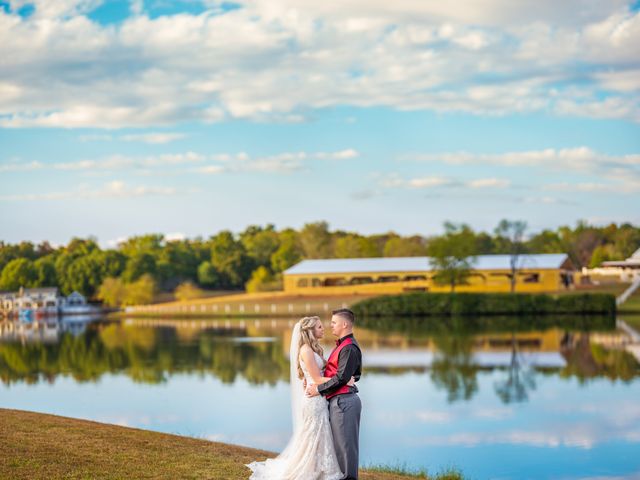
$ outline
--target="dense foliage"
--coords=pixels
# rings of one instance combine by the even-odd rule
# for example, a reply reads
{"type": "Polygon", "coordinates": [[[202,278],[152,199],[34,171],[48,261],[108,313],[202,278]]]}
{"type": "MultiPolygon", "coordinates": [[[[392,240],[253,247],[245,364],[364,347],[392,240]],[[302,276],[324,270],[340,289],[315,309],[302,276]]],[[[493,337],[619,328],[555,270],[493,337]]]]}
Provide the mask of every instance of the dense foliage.
{"type": "Polygon", "coordinates": [[[559,314],[599,314],[613,316],[616,311],[615,296],[610,294],[579,294],[554,296],[545,294],[469,293],[412,293],[399,295],[381,296],[361,301],[352,307],[358,317],[377,317],[462,315],[478,316],[485,315],[517,315],[521,314],[536,315],[559,314]]]}
{"type": "MultiPolygon", "coordinates": [[[[205,239],[167,240],[161,233],[130,237],[113,249],[101,249],[95,238],[73,238],[67,245],[54,248],[47,241],[37,245],[27,241],[11,244],[0,241],[0,290],[16,290],[20,287],[58,286],[65,295],[76,290],[91,298],[114,298],[129,303],[118,290],[131,285],[145,285],[143,296],[152,291],[172,291],[184,283],[206,289],[240,289],[246,286],[252,291],[271,290],[279,288],[282,272],[302,259],[311,258],[343,258],[429,255],[433,253],[460,258],[467,254],[513,253],[514,239],[502,228],[503,222],[491,233],[474,231],[466,225],[454,226],[446,224],[444,234],[437,236],[402,236],[392,233],[365,235],[337,230],[331,232],[326,222],[307,223],[301,230],[287,229],[277,231],[273,225],[250,226],[238,234],[222,231],[205,239]],[[151,290],[148,284],[149,277],[155,283],[151,290]]],[[[627,258],[640,244],[640,228],[627,224],[598,227],[581,222],[573,228],[567,226],[532,234],[518,242],[522,251],[532,253],[568,252],[577,267],[598,265],[602,260],[627,258]]],[[[443,283],[463,283],[466,266],[449,262],[443,262],[440,277],[443,283]]]]}

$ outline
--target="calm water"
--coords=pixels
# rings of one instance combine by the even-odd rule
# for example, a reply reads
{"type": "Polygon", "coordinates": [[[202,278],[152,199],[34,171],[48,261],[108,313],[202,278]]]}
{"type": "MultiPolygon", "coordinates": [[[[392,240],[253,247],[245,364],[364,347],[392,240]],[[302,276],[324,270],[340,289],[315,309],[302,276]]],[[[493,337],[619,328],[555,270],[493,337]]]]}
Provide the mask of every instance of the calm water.
{"type": "MultiPolygon", "coordinates": [[[[536,331],[512,331],[497,327],[471,332],[414,328],[410,332],[357,329],[356,334],[363,349],[365,369],[360,385],[362,403],[361,452],[363,464],[382,463],[398,464],[435,471],[454,465],[473,479],[517,479],[640,478],[640,369],[630,335],[622,330],[600,326],[595,329],[547,327],[536,331]]],[[[154,320],[111,322],[102,320],[90,322],[56,322],[41,324],[2,323],[0,329],[0,407],[25,409],[192,436],[274,450],[282,449],[290,434],[288,364],[290,320],[185,320],[154,320]]]]}

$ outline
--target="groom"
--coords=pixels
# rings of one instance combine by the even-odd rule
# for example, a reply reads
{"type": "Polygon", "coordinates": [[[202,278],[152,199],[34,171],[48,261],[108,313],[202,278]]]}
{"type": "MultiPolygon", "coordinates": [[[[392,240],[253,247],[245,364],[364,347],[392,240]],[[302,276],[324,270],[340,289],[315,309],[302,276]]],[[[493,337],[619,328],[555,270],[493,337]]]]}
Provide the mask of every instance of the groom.
{"type": "Polygon", "coordinates": [[[361,402],[357,394],[358,390],[356,386],[347,386],[352,375],[357,382],[361,377],[362,357],[360,348],[353,335],[353,328],[355,316],[351,310],[344,308],[332,311],[331,330],[334,336],[338,338],[335,349],[330,354],[325,369],[324,376],[331,377],[329,381],[319,385],[309,385],[306,390],[307,396],[323,395],[329,402],[329,412],[334,444],[339,465],[343,474],[342,480],[354,480],[358,478],[359,434],[359,428],[361,412],[361,402]]]}

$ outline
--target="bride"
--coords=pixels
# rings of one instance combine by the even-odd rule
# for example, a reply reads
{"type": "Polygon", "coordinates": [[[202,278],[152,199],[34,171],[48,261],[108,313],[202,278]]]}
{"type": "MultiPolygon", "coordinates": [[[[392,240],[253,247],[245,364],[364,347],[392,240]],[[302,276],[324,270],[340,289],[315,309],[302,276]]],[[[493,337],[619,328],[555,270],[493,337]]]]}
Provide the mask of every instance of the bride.
{"type": "MultiPolygon", "coordinates": [[[[323,350],[318,341],[324,337],[324,328],[318,316],[303,317],[293,328],[290,351],[290,367],[293,425],[293,436],[281,454],[275,458],[260,462],[253,462],[247,465],[252,471],[251,480],[338,480],[344,476],[339,467],[333,444],[327,401],[323,396],[306,397],[304,393],[303,380],[308,384],[320,384],[330,380],[321,373],[324,366],[323,350]]],[[[353,377],[348,384],[353,385],[353,377]]]]}

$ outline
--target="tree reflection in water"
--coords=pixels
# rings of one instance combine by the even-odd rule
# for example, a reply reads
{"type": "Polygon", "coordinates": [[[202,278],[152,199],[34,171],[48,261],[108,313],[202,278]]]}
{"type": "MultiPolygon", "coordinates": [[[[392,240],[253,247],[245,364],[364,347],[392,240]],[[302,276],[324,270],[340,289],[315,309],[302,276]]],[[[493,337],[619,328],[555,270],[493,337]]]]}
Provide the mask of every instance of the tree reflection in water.
{"type": "Polygon", "coordinates": [[[225,383],[233,383],[239,375],[252,384],[274,384],[279,380],[288,379],[288,360],[283,354],[281,341],[234,342],[236,337],[246,335],[242,329],[208,329],[199,331],[196,337],[189,341],[180,340],[174,328],[143,327],[118,323],[98,323],[89,325],[81,334],[62,333],[56,343],[24,342],[0,343],[0,378],[5,385],[20,381],[31,383],[42,381],[53,382],[58,375],[69,375],[79,382],[97,381],[104,373],[123,373],[135,381],[143,383],[163,383],[172,375],[178,373],[190,373],[211,374],[225,383]]]}
{"type": "MultiPolygon", "coordinates": [[[[63,329],[53,325],[51,338],[39,341],[28,341],[4,333],[16,330],[2,329],[0,337],[0,378],[3,384],[53,382],[60,375],[70,376],[78,382],[95,382],[104,374],[124,374],[135,382],[157,384],[166,382],[174,374],[210,375],[229,385],[240,378],[254,385],[264,384],[273,385],[280,381],[289,381],[288,349],[290,322],[286,319],[271,327],[246,327],[243,322],[232,322],[225,328],[188,328],[177,320],[173,326],[152,326],[104,321],[63,329]]],[[[390,348],[401,357],[407,349],[434,352],[431,365],[394,364],[368,369],[369,374],[401,375],[409,371],[427,371],[435,387],[444,391],[449,402],[469,401],[479,390],[478,374],[482,371],[497,370],[504,373],[504,378],[494,383],[494,392],[505,403],[527,401],[536,384],[535,375],[552,374],[565,378],[574,377],[583,383],[595,378],[607,378],[613,381],[630,381],[640,374],[639,362],[622,348],[615,348],[621,334],[610,324],[596,318],[593,328],[599,333],[590,332],[588,321],[582,318],[575,321],[575,328],[571,328],[566,318],[559,318],[554,327],[547,318],[542,327],[534,321],[517,323],[508,318],[503,329],[497,319],[475,319],[470,324],[446,320],[440,321],[413,319],[404,324],[401,318],[368,328],[359,327],[357,335],[365,353],[390,348]],[[544,351],[556,355],[562,363],[554,366],[526,365],[524,353],[544,351]],[[476,356],[483,353],[498,354],[502,360],[496,364],[481,363],[476,356]],[[546,341],[544,348],[536,343],[540,338],[546,341]]]]}
{"type": "Polygon", "coordinates": [[[433,337],[433,341],[439,350],[432,364],[430,375],[434,385],[447,391],[447,398],[449,402],[471,399],[478,389],[477,371],[481,368],[472,361],[473,336],[464,334],[447,334],[440,334],[433,337]]]}
{"type": "Polygon", "coordinates": [[[519,351],[518,344],[515,333],[511,334],[511,357],[510,362],[507,368],[507,379],[497,382],[494,386],[497,396],[506,404],[528,400],[528,391],[535,389],[534,369],[524,363],[523,358],[519,351]]]}

